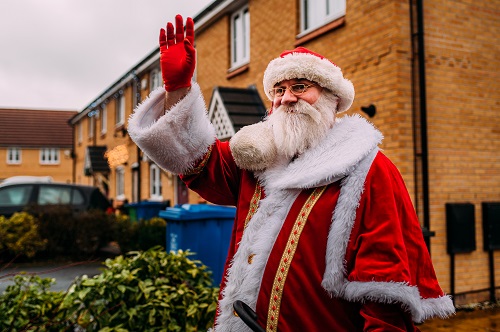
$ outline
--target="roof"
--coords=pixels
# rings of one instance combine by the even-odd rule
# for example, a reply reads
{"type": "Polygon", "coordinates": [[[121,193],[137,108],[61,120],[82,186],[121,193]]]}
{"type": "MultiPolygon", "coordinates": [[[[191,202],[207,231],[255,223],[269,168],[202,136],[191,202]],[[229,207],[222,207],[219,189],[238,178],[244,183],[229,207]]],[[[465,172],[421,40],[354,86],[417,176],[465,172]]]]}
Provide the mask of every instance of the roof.
{"type": "MultiPolygon", "coordinates": [[[[71,125],[76,124],[90,112],[97,107],[104,101],[132,81],[138,79],[139,74],[153,65],[158,63],[160,54],[158,45],[153,50],[118,79],[109,86],[97,97],[78,113],[73,116],[69,121],[71,125]]],[[[246,0],[214,0],[193,17],[195,27],[195,31],[198,33],[210,25],[218,19],[230,12],[242,4],[246,2],[246,0]]]]}
{"type": "Polygon", "coordinates": [[[228,139],[244,126],[250,125],[258,122],[262,120],[266,113],[265,107],[255,87],[245,88],[223,87],[215,87],[211,99],[209,109],[209,118],[216,129],[218,139],[228,139]]]}
{"type": "Polygon", "coordinates": [[[72,127],[68,124],[68,120],[76,114],[76,111],[62,110],[17,109],[0,109],[0,146],[5,146],[31,148],[51,147],[58,148],[72,148],[73,138],[72,127]]]}
{"type": "Polygon", "coordinates": [[[85,173],[90,175],[96,173],[109,173],[110,169],[107,159],[105,155],[107,148],[106,146],[88,146],[86,151],[85,160],[85,173]]]}

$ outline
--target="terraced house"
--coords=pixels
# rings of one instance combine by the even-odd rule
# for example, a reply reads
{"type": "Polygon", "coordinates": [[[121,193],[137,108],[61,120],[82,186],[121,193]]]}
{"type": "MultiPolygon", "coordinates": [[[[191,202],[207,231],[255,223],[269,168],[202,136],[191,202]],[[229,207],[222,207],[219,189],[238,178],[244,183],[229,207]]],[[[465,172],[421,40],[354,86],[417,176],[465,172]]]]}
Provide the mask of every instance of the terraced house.
{"type": "MultiPolygon", "coordinates": [[[[445,290],[453,295],[457,304],[495,298],[498,293],[500,256],[496,251],[500,246],[499,216],[500,180],[499,61],[499,8],[495,1],[474,2],[437,0],[425,3],[421,0],[348,0],[215,0],[195,17],[197,60],[195,78],[202,87],[209,114],[220,139],[229,139],[241,126],[260,121],[269,105],[262,88],[263,73],[269,61],[287,49],[304,46],[333,60],[354,84],[356,97],[348,114],[358,113],[370,119],[385,135],[382,148],[401,171],[419,216],[440,282],[445,290]]],[[[137,104],[162,83],[159,68],[159,52],[155,51],[146,56],[70,120],[74,130],[74,182],[99,185],[115,200],[136,202],[144,200],[199,203],[201,198],[187,190],[178,177],[160,169],[132,143],[127,134],[127,119],[137,104]]]]}
{"type": "Polygon", "coordinates": [[[73,141],[72,128],[67,121],[75,115],[76,111],[3,108],[5,109],[0,109],[0,181],[13,176],[50,176],[54,181],[72,183],[73,179],[73,162],[72,155],[73,141]]]}

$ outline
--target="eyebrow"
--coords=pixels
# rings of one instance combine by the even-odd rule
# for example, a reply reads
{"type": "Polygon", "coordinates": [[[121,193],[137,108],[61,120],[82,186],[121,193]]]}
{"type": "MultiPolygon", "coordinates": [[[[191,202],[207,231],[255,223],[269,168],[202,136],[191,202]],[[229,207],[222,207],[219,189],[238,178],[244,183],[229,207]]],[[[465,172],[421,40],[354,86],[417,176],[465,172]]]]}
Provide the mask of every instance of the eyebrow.
{"type": "MultiPolygon", "coordinates": [[[[300,79],[292,79],[297,82],[293,83],[294,84],[313,84],[315,83],[307,79],[303,78],[298,78],[300,79]]],[[[282,82],[279,82],[275,84],[274,87],[278,87],[280,86],[282,82]]]]}

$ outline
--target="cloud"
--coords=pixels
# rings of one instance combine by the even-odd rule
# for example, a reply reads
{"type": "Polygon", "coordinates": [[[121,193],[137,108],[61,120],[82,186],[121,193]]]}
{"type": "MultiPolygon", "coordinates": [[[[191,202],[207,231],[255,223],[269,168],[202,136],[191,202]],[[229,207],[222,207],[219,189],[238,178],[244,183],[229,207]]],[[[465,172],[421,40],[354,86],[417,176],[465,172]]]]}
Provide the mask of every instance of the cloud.
{"type": "Polygon", "coordinates": [[[212,0],[147,0],[143,1],[123,0],[3,0],[0,4],[0,27],[3,32],[0,36],[0,107],[56,109],[67,109],[80,110],[93,100],[110,85],[157,47],[158,31],[178,13],[184,16],[194,16],[209,4],[212,0]]]}

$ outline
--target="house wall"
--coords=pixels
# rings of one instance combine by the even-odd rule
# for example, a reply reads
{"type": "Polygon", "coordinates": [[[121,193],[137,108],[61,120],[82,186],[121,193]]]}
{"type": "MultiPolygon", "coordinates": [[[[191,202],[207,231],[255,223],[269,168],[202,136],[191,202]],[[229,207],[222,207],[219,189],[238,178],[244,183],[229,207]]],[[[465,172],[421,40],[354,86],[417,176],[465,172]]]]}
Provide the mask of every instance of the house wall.
{"type": "MultiPolygon", "coordinates": [[[[500,75],[498,70],[500,63],[498,37],[500,29],[498,2],[488,1],[479,3],[464,1],[454,1],[452,5],[445,0],[425,2],[426,60],[430,184],[431,220],[436,236],[432,241],[433,258],[441,281],[449,282],[450,257],[446,253],[446,219],[445,204],[469,202],[475,205],[476,244],[478,249],[470,253],[455,255],[456,272],[455,283],[456,301],[461,302],[487,298],[487,291],[465,296],[458,294],[489,288],[488,253],[483,251],[482,220],[481,202],[500,202],[500,122],[499,107],[500,75]]],[[[500,267],[500,254],[494,252],[494,267],[500,267]]],[[[500,269],[495,268],[495,285],[500,285],[500,269]]]]}
{"type": "MultiPolygon", "coordinates": [[[[437,0],[424,3],[424,24],[429,159],[430,229],[436,233],[430,240],[430,250],[438,278],[445,291],[451,292],[450,257],[446,250],[446,225],[445,204],[451,202],[470,202],[475,205],[476,249],[472,253],[456,255],[455,298],[457,304],[488,299],[488,254],[482,250],[481,201],[500,201],[500,128],[498,100],[500,59],[498,55],[499,13],[495,1],[486,1],[477,6],[474,2],[437,0]]],[[[265,104],[269,106],[262,88],[263,73],[270,60],[278,56],[282,51],[304,46],[329,58],[343,70],[344,76],[353,82],[356,92],[355,100],[350,110],[341,116],[358,114],[367,117],[361,110],[362,106],[375,105],[377,109],[375,117],[369,119],[385,136],[381,149],[400,170],[421,221],[423,216],[419,133],[419,95],[415,85],[416,63],[412,48],[411,14],[409,1],[353,0],[347,1],[346,16],[331,28],[316,34],[316,38],[297,38],[299,27],[299,1],[251,0],[249,4],[251,30],[250,64],[230,72],[230,16],[225,15],[203,30],[196,32],[197,65],[196,74],[207,105],[216,86],[239,87],[256,86],[265,104]]],[[[110,149],[120,144],[126,144],[129,152],[129,161],[124,166],[126,170],[126,196],[131,197],[131,166],[138,161],[141,172],[141,199],[149,198],[149,164],[128,137],[114,131],[114,100],[110,97],[108,105],[108,132],[104,137],[96,136],[95,145],[106,145],[110,149]]],[[[88,140],[76,148],[76,183],[82,183],[94,181],[83,176],[84,147],[92,142],[88,140]]],[[[163,196],[175,203],[175,178],[165,172],[162,176],[163,196]]],[[[132,89],[130,85],[124,89],[127,96],[126,118],[132,113],[132,89]]],[[[196,194],[189,191],[189,203],[198,203],[204,201],[196,194]]],[[[110,197],[114,197],[114,168],[110,175],[110,197]]],[[[140,91],[142,101],[149,95],[149,87],[140,91]]],[[[500,256],[494,252],[495,267],[500,266],[500,256]]],[[[147,71],[139,74],[140,80],[149,79],[147,71]]],[[[500,273],[495,269],[495,283],[500,284],[500,273]]],[[[87,118],[83,118],[83,133],[85,138],[87,118]]]]}
{"type": "Polygon", "coordinates": [[[21,148],[22,154],[21,164],[7,164],[7,148],[0,147],[0,180],[14,176],[51,176],[54,181],[59,182],[72,183],[72,160],[70,155],[71,149],[60,149],[60,163],[52,165],[44,165],[40,164],[40,150],[37,148],[21,148]]]}
{"type": "MultiPolygon", "coordinates": [[[[498,118],[499,65],[498,50],[499,14],[492,1],[480,6],[466,1],[449,2],[442,0],[424,4],[424,27],[426,61],[430,204],[430,228],[436,235],[430,238],[430,249],[438,277],[444,289],[451,291],[450,258],[446,250],[446,225],[445,202],[472,202],[475,206],[477,251],[456,256],[455,292],[457,303],[487,298],[487,292],[474,292],[488,287],[488,255],[482,249],[481,201],[500,201],[499,183],[500,179],[499,146],[500,122],[498,118]]],[[[244,87],[255,84],[265,100],[262,90],[262,76],[268,62],[284,50],[304,46],[325,56],[342,68],[345,76],[353,82],[357,97],[347,115],[359,114],[366,116],[359,108],[373,104],[377,106],[377,115],[370,120],[386,136],[381,147],[401,172],[420,219],[423,219],[421,172],[418,155],[420,151],[418,90],[414,84],[418,84],[413,67],[411,15],[408,1],[347,1],[347,13],[342,25],[305,42],[297,40],[299,6],[297,1],[274,1],[254,0],[249,2],[251,29],[251,57],[249,66],[235,76],[228,75],[229,61],[229,17],[224,17],[208,29],[197,35],[196,44],[198,55],[198,79],[206,100],[210,100],[213,87],[217,85],[244,87]]],[[[499,266],[499,254],[494,254],[495,266],[499,266]]],[[[499,283],[500,276],[496,273],[494,282],[499,283]]]]}

